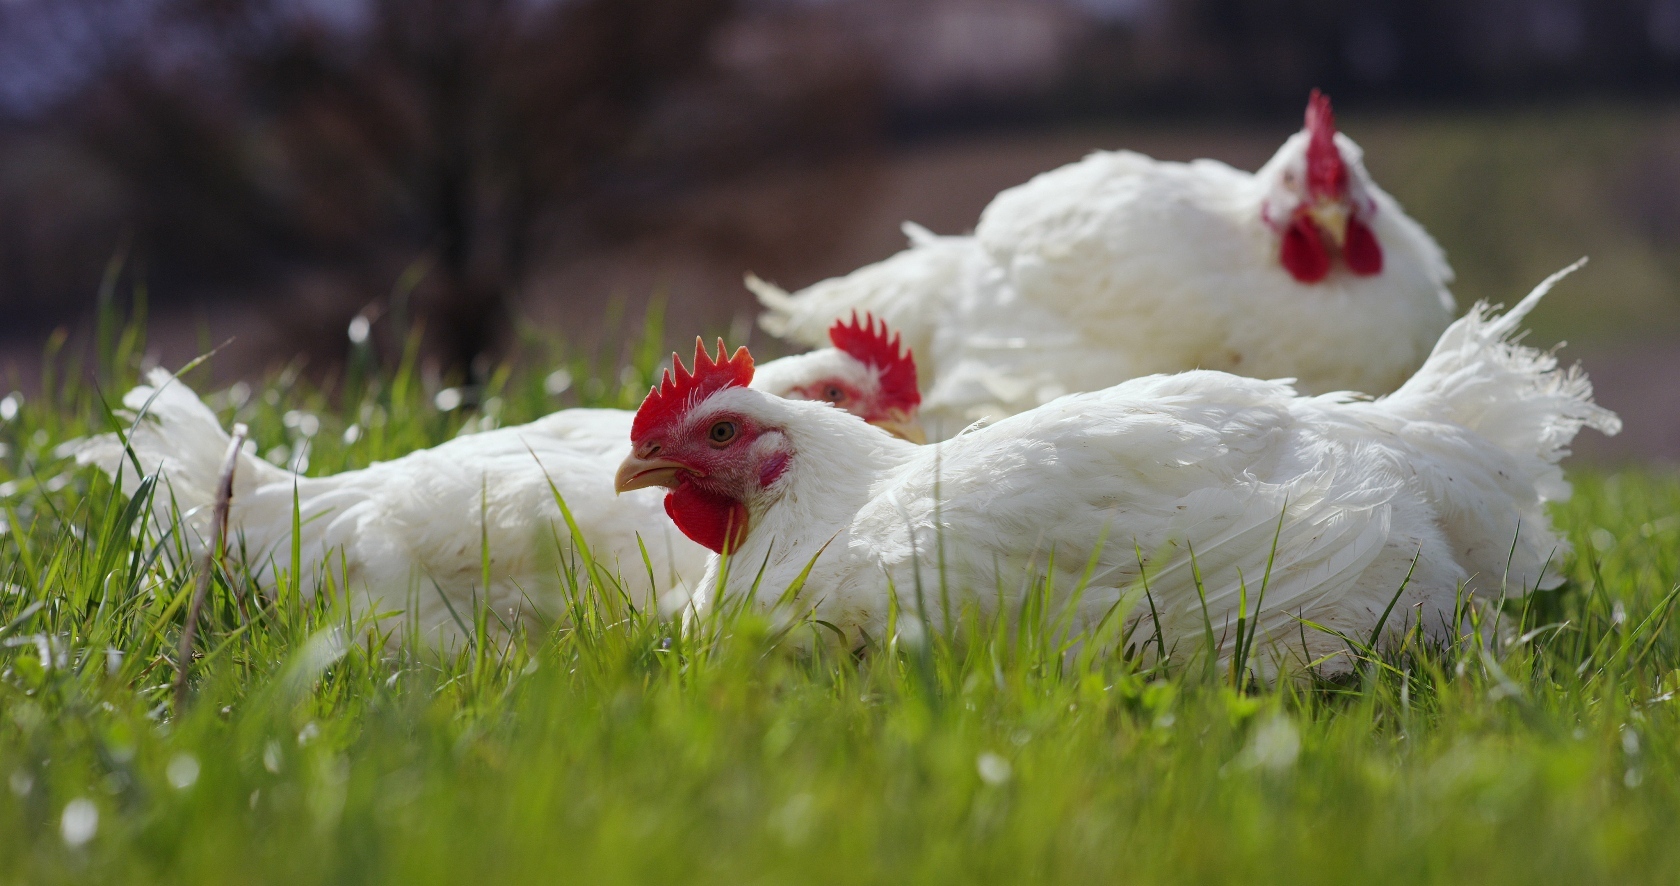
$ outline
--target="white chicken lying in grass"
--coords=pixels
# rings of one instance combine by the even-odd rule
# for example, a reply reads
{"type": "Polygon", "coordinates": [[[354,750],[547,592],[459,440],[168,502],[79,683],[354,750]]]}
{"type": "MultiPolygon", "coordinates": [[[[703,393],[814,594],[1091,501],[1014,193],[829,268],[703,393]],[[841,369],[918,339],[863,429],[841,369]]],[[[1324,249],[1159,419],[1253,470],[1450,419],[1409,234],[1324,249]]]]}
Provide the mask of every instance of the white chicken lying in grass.
{"type": "Polygon", "coordinates": [[[1413,625],[1435,640],[1455,636],[1459,589],[1480,602],[1556,585],[1566,545],[1552,530],[1545,505],[1570,493],[1557,463],[1582,425],[1614,434],[1618,417],[1592,403],[1590,382],[1578,369],[1560,370],[1552,355],[1515,343],[1516,327],[1561,273],[1499,318],[1481,304],[1447,329],[1420,370],[1393,394],[1373,401],[1343,394],[1303,397],[1287,384],[1204,370],[1140,378],[1100,391],[1069,396],[933,446],[916,447],[818,405],[774,399],[748,387],[754,373],[746,349],[688,379],[666,380],[640,407],[632,434],[633,452],[617,473],[619,491],[668,486],[667,508],[682,531],[736,563],[719,582],[725,558],[715,555],[699,588],[748,595],[771,607],[810,568],[795,605],[856,641],[885,637],[893,593],[903,610],[941,621],[941,592],[988,613],[1016,613],[1025,588],[1050,568],[1059,606],[1084,582],[1069,623],[1077,630],[1095,625],[1117,604],[1145,638],[1160,632],[1158,651],[1183,660],[1202,653],[1207,625],[1222,656],[1232,654],[1245,615],[1257,667],[1293,668],[1347,648],[1341,639],[1306,622],[1365,641],[1393,601],[1387,639],[1413,625]]]}
{"type": "MultiPolygon", "coordinates": [[[[279,572],[290,569],[294,500],[299,510],[302,586],[311,593],[330,571],[334,588],[349,588],[357,614],[407,613],[425,642],[455,645],[472,625],[476,606],[488,606],[492,632],[528,616],[539,622],[557,615],[565,566],[586,577],[554,495],[562,496],[595,558],[637,606],[649,606],[659,594],[687,597],[683,588],[703,571],[707,551],[671,531],[658,494],[614,495],[612,471],[628,452],[633,413],[620,409],[566,409],[529,424],[462,436],[430,449],[328,477],[301,477],[245,452],[237,462],[229,520],[229,551],[243,551],[263,588],[272,588],[279,572]],[[488,545],[490,586],[486,593],[481,555],[488,545]]],[[[169,526],[177,507],[195,555],[208,543],[214,491],[230,440],[212,411],[180,381],[160,369],[123,399],[127,408],[144,415],[128,437],[143,472],[161,474],[152,514],[160,528],[169,526]]],[[[854,320],[832,327],[833,347],[768,363],[753,386],[769,395],[835,402],[866,420],[917,440],[915,364],[878,323],[854,320]]],[[[117,435],[102,435],[72,446],[79,463],[97,465],[113,476],[122,468],[125,491],[132,495],[141,480],[117,435]]],[[[398,620],[377,627],[401,635],[398,620]]],[[[861,425],[851,414],[820,406],[861,425]]]]}
{"type": "Polygon", "coordinates": [[[1305,130],[1289,138],[1266,165],[1254,175],[1211,160],[1161,162],[1131,151],[1099,152],[1000,193],[984,211],[973,236],[938,237],[907,225],[913,245],[891,258],[790,295],[753,277],[748,282],[768,309],[760,321],[769,332],[819,346],[828,323],[855,310],[869,310],[900,332],[918,357],[924,396],[922,422],[936,440],[952,435],[979,418],[997,419],[1036,406],[1064,393],[1095,390],[1150,373],[1216,369],[1257,378],[1294,378],[1307,394],[1351,389],[1378,395],[1393,390],[1418,367],[1454,314],[1450,270],[1438,245],[1367,173],[1359,146],[1336,131],[1328,99],[1315,91],[1307,109],[1305,130]]]}

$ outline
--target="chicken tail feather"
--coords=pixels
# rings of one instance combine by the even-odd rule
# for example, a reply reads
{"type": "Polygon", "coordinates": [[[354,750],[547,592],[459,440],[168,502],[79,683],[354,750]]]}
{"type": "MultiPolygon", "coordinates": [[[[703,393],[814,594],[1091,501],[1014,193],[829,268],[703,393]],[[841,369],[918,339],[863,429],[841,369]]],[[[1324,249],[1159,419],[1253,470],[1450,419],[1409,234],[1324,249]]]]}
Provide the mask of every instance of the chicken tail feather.
{"type": "Polygon", "coordinates": [[[744,283],[766,309],[759,321],[767,332],[778,337],[788,336],[792,320],[791,316],[797,309],[797,304],[786,290],[759,277],[755,274],[749,273],[745,276],[744,283]]]}
{"type": "MultiPolygon", "coordinates": [[[[96,465],[114,479],[120,475],[125,493],[133,495],[144,476],[158,474],[161,481],[153,504],[154,518],[165,524],[174,510],[194,529],[193,545],[207,537],[216,488],[230,438],[215,415],[188,386],[163,369],[153,369],[145,383],[128,392],[122,400],[127,411],[118,414],[132,423],[125,431],[127,446],[115,432],[71,441],[60,448],[62,454],[74,457],[80,465],[96,465]]],[[[261,483],[289,476],[286,472],[248,453],[241,454],[234,478],[234,501],[261,483]]]]}
{"type": "Polygon", "coordinates": [[[1422,367],[1401,388],[1383,400],[1389,408],[1416,420],[1451,422],[1473,430],[1531,468],[1537,489],[1549,499],[1568,495],[1557,465],[1582,427],[1590,427],[1611,436],[1621,430],[1621,421],[1615,413],[1593,402],[1592,383],[1579,366],[1561,367],[1554,353],[1521,344],[1520,322],[1557,282],[1583,265],[1584,259],[1546,278],[1513,308],[1497,317],[1485,302],[1476,304],[1466,315],[1449,326],[1422,367]]]}

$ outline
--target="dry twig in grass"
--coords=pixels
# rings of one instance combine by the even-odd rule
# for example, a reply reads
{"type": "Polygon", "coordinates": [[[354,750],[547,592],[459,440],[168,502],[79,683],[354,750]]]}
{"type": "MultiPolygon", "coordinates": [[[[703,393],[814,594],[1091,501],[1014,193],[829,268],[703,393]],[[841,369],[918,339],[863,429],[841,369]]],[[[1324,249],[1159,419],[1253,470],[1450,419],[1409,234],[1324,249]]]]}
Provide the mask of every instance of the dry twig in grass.
{"type": "Polygon", "coordinates": [[[226,535],[235,474],[241,449],[248,434],[247,425],[235,424],[217,482],[210,539],[203,555],[183,629],[177,661],[174,685],[175,705],[178,712],[185,707],[188,669],[194,650],[197,626],[204,601],[211,583],[214,567],[220,560],[226,535]]]}

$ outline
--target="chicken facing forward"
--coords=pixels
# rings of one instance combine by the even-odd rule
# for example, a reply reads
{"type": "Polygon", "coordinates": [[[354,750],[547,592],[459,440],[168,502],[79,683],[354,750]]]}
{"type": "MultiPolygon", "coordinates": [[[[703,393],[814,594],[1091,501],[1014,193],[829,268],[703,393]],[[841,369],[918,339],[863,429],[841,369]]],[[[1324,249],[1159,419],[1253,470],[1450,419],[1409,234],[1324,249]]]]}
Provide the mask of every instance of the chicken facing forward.
{"type": "MultiPolygon", "coordinates": [[[[1204,612],[1191,573],[1201,573],[1207,616],[1224,656],[1231,654],[1244,584],[1262,668],[1292,668],[1346,648],[1339,638],[1305,628],[1300,618],[1364,639],[1403,586],[1387,635],[1418,625],[1432,638],[1452,637],[1458,588],[1481,600],[1555,586],[1566,545],[1552,530],[1545,506],[1570,494],[1558,463],[1582,425],[1614,434],[1618,417],[1592,403],[1590,382],[1578,369],[1560,370],[1553,356],[1515,343],[1517,324],[1557,279],[1555,275],[1502,317],[1480,305],[1447,329],[1420,370],[1395,393],[1372,401],[1348,395],[1301,396],[1287,384],[1204,370],[1140,378],[1100,391],[1069,396],[933,446],[917,447],[813,404],[778,400],[748,388],[753,366],[745,349],[688,379],[668,380],[642,404],[632,431],[633,451],[617,473],[619,491],[668,486],[668,508],[682,532],[750,568],[730,569],[724,590],[771,606],[809,565],[798,605],[857,640],[886,635],[891,591],[913,614],[915,588],[940,589],[985,611],[1016,612],[1022,590],[1054,564],[1053,587],[1065,596],[1096,563],[1070,623],[1089,628],[1124,598],[1129,619],[1159,618],[1165,654],[1182,658],[1201,654],[1204,612]]],[[[715,554],[700,587],[713,589],[725,559],[715,554]]],[[[929,596],[928,617],[940,620],[938,597],[929,596]]]]}
{"type": "MultiPolygon", "coordinates": [[[[289,569],[294,501],[299,509],[303,586],[312,591],[330,571],[335,588],[348,588],[357,614],[406,613],[424,642],[455,646],[472,623],[475,604],[489,606],[491,630],[524,618],[539,623],[556,615],[561,601],[561,567],[577,557],[554,494],[562,496],[597,561],[622,582],[633,603],[644,607],[663,595],[686,599],[685,586],[703,571],[707,551],[672,531],[657,493],[614,495],[611,473],[628,452],[633,413],[622,409],[566,409],[531,423],[467,435],[387,462],[326,477],[301,477],[245,452],[238,461],[229,517],[230,550],[243,551],[261,586],[271,588],[280,570],[289,569]],[[483,588],[484,542],[490,554],[490,588],[483,588]]],[[[177,508],[195,554],[208,540],[215,485],[230,441],[213,412],[180,381],[160,370],[124,397],[125,406],[143,416],[128,440],[144,472],[161,474],[152,519],[167,528],[177,508]]],[[[768,363],[753,387],[769,396],[831,401],[845,410],[810,404],[862,425],[852,414],[917,440],[915,365],[879,323],[854,321],[833,326],[833,347],[768,363]]],[[[71,448],[80,464],[96,464],[114,477],[121,467],[125,491],[132,495],[140,480],[115,434],[82,440],[71,448]]],[[[399,622],[383,622],[378,629],[395,632],[399,622]]]]}
{"type": "Polygon", "coordinates": [[[1329,100],[1315,91],[1307,107],[1305,129],[1289,138],[1264,167],[1253,175],[1212,160],[1161,162],[1131,151],[1098,152],[999,194],[984,211],[973,236],[940,237],[907,224],[912,247],[884,261],[790,294],[754,278],[747,280],[767,309],[760,322],[772,333],[818,346],[828,322],[853,310],[868,310],[901,332],[918,357],[925,400],[921,420],[937,440],[955,434],[974,420],[1003,418],[1070,392],[1096,390],[1139,376],[1201,368],[1260,378],[1291,378],[1308,394],[1352,389],[1378,395],[1395,389],[1419,366],[1454,314],[1450,269],[1439,246],[1369,175],[1357,144],[1336,131],[1329,100]]]}

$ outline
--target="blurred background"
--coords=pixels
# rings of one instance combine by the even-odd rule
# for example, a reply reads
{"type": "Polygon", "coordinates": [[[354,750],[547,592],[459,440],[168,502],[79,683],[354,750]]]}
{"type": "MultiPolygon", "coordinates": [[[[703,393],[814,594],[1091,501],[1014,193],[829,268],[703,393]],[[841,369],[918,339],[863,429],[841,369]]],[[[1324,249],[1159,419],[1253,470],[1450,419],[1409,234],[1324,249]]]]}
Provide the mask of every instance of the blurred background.
{"type": "Polygon", "coordinates": [[[748,269],[793,289],[901,249],[900,221],[914,220],[940,233],[966,232],[995,192],[1098,148],[1129,147],[1168,159],[1212,157],[1253,170],[1296,128],[1310,88],[1333,95],[1342,128],[1364,146],[1372,173],[1444,246],[1458,274],[1458,301],[1512,301],[1549,272],[1585,254],[1594,262],[1555,294],[1536,321],[1535,341],[1566,340],[1629,426],[1614,442],[1586,434],[1580,449],[1599,460],[1680,456],[1680,0],[652,0],[0,0],[0,362],[16,387],[30,385],[53,330],[86,337],[100,300],[146,294],[157,360],[173,366],[232,336],[215,367],[228,381],[300,359],[328,374],[347,352],[347,336],[392,340],[420,320],[432,372],[469,381],[532,329],[596,342],[610,322],[662,299],[672,342],[700,330],[752,335],[753,302],[739,282],[748,269]]]}

